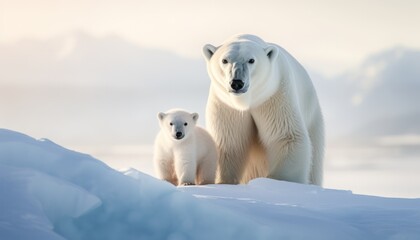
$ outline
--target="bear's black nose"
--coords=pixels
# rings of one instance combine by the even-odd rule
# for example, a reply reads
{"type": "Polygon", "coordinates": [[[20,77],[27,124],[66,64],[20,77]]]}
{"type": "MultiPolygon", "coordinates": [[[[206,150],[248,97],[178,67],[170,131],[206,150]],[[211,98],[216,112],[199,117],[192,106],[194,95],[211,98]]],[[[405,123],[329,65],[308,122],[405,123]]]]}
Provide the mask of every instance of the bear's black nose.
{"type": "Polygon", "coordinates": [[[236,91],[237,91],[243,88],[244,86],[244,82],[242,80],[238,79],[233,79],[230,83],[232,89],[236,91]]]}
{"type": "Polygon", "coordinates": [[[176,132],[176,137],[177,139],[181,139],[183,137],[183,133],[181,132],[176,132]]]}

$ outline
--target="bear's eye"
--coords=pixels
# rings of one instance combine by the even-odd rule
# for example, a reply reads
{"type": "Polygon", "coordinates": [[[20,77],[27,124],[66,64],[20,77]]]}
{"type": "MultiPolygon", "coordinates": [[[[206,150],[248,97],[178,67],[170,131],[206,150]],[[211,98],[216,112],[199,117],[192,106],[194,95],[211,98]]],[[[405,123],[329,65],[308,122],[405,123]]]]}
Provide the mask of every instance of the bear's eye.
{"type": "Polygon", "coordinates": [[[173,123],[171,122],[168,124],[171,126],[173,126],[173,123]]]}
{"type": "Polygon", "coordinates": [[[256,61],[252,58],[250,59],[249,59],[248,63],[252,64],[256,61]]]}
{"type": "Polygon", "coordinates": [[[187,126],[189,124],[186,122],[185,121],[184,126],[187,126]]]}
{"type": "Polygon", "coordinates": [[[223,64],[227,64],[228,63],[227,59],[222,59],[222,62],[223,64]]]}

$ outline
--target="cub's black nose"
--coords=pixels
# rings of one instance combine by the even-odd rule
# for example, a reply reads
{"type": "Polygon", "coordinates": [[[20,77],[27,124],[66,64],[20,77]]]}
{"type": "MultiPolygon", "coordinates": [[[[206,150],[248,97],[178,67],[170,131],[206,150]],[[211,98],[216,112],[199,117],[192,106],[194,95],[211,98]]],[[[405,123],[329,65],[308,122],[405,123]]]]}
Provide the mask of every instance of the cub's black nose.
{"type": "Polygon", "coordinates": [[[236,91],[241,90],[244,86],[244,82],[242,80],[238,79],[233,79],[230,83],[232,89],[236,91]]]}
{"type": "Polygon", "coordinates": [[[183,133],[181,132],[176,132],[176,137],[177,139],[181,139],[183,137],[183,133]]]}

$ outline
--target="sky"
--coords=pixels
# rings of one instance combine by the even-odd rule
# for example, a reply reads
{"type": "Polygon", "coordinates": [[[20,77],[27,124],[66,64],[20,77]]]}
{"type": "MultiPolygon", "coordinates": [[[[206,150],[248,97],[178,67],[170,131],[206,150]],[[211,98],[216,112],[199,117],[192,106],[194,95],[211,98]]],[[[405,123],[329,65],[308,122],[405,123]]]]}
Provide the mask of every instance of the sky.
{"type": "Polygon", "coordinates": [[[283,46],[299,59],[326,75],[332,75],[356,65],[368,55],[381,50],[397,46],[420,48],[420,35],[418,29],[420,2],[413,0],[399,1],[395,0],[345,1],[322,0],[318,1],[280,1],[270,0],[254,1],[244,0],[222,1],[197,1],[191,0],[169,1],[86,1],[42,0],[36,1],[22,0],[10,1],[0,0],[0,42],[5,43],[14,42],[24,38],[47,39],[56,36],[65,35],[75,31],[82,31],[97,36],[114,34],[142,47],[169,50],[181,55],[196,58],[201,57],[201,47],[207,43],[219,44],[231,35],[238,33],[253,33],[268,41],[275,42],[283,46]]]}

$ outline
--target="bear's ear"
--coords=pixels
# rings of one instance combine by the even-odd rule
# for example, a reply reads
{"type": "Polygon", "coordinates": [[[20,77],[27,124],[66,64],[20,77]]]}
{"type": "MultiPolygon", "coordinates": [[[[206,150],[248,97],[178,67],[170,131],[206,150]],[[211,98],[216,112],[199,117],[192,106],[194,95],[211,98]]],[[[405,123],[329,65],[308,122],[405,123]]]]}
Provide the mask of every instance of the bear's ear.
{"type": "Polygon", "coordinates": [[[270,60],[271,61],[277,58],[279,49],[277,49],[279,48],[273,45],[272,45],[266,48],[265,49],[266,54],[270,60]]]}
{"type": "Polygon", "coordinates": [[[207,61],[209,61],[214,54],[217,48],[214,46],[210,44],[206,44],[203,48],[203,54],[207,61]]]}
{"type": "Polygon", "coordinates": [[[197,122],[199,116],[198,113],[192,113],[191,115],[194,121],[197,122]]]}
{"type": "Polygon", "coordinates": [[[161,112],[159,112],[157,116],[160,121],[162,121],[166,115],[165,113],[161,112]]]}

